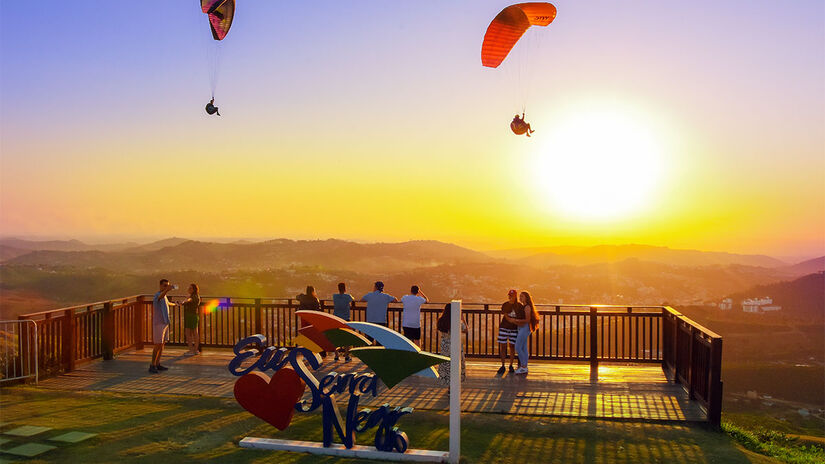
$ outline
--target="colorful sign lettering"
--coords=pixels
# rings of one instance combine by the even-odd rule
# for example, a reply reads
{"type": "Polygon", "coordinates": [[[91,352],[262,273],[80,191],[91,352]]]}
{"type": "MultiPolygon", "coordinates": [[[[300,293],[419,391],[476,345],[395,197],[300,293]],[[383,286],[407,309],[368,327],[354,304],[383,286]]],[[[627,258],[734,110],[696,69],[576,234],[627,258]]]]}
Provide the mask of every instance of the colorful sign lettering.
{"type": "Polygon", "coordinates": [[[395,425],[400,418],[413,412],[412,408],[392,407],[387,403],[374,410],[365,408],[359,411],[358,406],[361,395],[368,394],[378,397],[379,378],[389,389],[411,375],[438,377],[433,366],[443,362],[449,362],[449,358],[422,351],[413,343],[398,333],[379,325],[360,322],[348,322],[326,313],[315,311],[297,311],[297,315],[310,325],[301,328],[296,339],[300,346],[292,348],[279,348],[268,346],[264,335],[254,335],[241,340],[234,347],[235,356],[228,366],[230,372],[239,377],[234,386],[235,398],[244,409],[282,431],[288,427],[295,412],[312,412],[321,407],[322,416],[323,446],[330,447],[335,435],[345,447],[352,448],[356,442],[356,434],[377,427],[374,444],[378,450],[404,453],[409,448],[409,437],[395,425]],[[351,346],[350,354],[361,359],[374,373],[341,373],[331,372],[319,380],[312,374],[322,365],[321,351],[332,351],[339,346],[351,346]],[[346,413],[342,418],[337,402],[338,395],[349,395],[346,413]],[[370,341],[358,332],[363,332],[381,345],[371,346],[370,341]],[[307,387],[310,391],[310,400],[301,400],[307,387]],[[270,370],[274,371],[271,378],[264,373],[270,370]]]}

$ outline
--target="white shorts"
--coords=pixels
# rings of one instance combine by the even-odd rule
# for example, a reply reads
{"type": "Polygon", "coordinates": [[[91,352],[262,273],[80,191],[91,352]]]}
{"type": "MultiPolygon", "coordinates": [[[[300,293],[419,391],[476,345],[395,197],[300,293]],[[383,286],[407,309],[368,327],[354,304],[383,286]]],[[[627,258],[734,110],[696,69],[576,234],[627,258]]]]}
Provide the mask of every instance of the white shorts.
{"type": "Polygon", "coordinates": [[[158,344],[167,342],[169,338],[169,324],[153,324],[153,344],[158,344]]]}

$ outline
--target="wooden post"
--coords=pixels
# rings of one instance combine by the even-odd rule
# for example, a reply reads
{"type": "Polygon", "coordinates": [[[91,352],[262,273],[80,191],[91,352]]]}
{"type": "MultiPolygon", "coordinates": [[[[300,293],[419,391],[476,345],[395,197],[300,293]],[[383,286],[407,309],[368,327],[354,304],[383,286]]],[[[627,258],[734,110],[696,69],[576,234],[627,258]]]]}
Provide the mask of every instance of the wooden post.
{"type": "Polygon", "coordinates": [[[141,350],[144,348],[143,329],[145,323],[144,310],[144,296],[137,296],[135,303],[133,324],[134,336],[134,344],[136,349],[141,350]]]}
{"type": "Polygon", "coordinates": [[[454,464],[458,464],[460,457],[460,436],[461,432],[460,421],[461,405],[460,407],[461,383],[462,371],[461,367],[462,339],[462,333],[461,300],[453,300],[451,303],[451,309],[450,356],[450,366],[449,431],[449,454],[450,462],[454,464]]]}
{"type": "Polygon", "coordinates": [[[723,384],[721,380],[722,338],[713,338],[711,341],[710,361],[708,381],[709,382],[708,391],[708,422],[713,426],[719,427],[721,420],[721,413],[723,384]]]}
{"type": "Polygon", "coordinates": [[[114,350],[116,337],[115,328],[115,320],[112,300],[104,303],[103,312],[102,331],[101,335],[102,339],[103,360],[112,360],[114,357],[114,350]]]}
{"type": "Polygon", "coordinates": [[[253,334],[262,334],[262,319],[263,321],[262,312],[262,305],[261,298],[255,298],[255,313],[254,326],[254,330],[253,334]]]}
{"type": "Polygon", "coordinates": [[[591,306],[590,311],[590,365],[590,372],[591,380],[598,380],[598,343],[597,336],[598,338],[597,321],[597,308],[591,306]]]}
{"type": "Polygon", "coordinates": [[[76,335],[74,313],[73,309],[64,310],[62,332],[62,364],[65,372],[73,371],[75,366],[76,344],[76,335]]]}

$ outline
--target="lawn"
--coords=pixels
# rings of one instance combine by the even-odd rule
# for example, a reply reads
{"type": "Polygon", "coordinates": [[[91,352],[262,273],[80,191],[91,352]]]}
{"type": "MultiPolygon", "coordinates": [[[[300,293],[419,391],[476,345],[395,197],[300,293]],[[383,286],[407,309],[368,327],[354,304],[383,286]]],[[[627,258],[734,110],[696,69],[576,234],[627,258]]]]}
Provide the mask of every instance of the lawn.
{"type": "MultiPolygon", "coordinates": [[[[357,461],[288,453],[241,449],[236,443],[245,436],[290,438],[321,441],[320,412],[296,414],[290,427],[282,433],[241,409],[233,400],[192,396],[159,396],[102,392],[66,392],[24,387],[0,388],[0,420],[3,432],[20,425],[45,426],[53,429],[29,438],[1,437],[12,440],[0,445],[3,450],[28,442],[54,444],[56,448],[29,462],[92,463],[129,462],[158,464],[168,462],[271,463],[324,463],[357,461]],[[47,439],[70,431],[97,433],[96,437],[77,444],[55,444],[47,439]]],[[[776,461],[745,449],[726,434],[695,425],[589,420],[485,414],[465,414],[462,419],[462,455],[465,462],[538,463],[681,463],[706,462],[729,463],[764,463],[776,461]]],[[[399,426],[409,435],[412,448],[448,449],[448,416],[444,413],[419,411],[401,419],[399,426]]],[[[360,444],[370,444],[373,437],[367,432],[358,436],[360,444]]],[[[15,461],[13,456],[0,453],[0,459],[15,461]]]]}

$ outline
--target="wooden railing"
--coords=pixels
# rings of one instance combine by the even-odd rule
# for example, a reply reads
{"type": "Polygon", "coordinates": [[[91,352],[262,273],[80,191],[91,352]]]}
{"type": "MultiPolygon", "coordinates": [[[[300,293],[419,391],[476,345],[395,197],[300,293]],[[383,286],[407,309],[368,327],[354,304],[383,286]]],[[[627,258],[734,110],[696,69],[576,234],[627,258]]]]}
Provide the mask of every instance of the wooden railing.
{"type": "Polygon", "coordinates": [[[671,379],[685,386],[691,399],[696,399],[707,409],[709,423],[718,425],[721,418],[721,407],[723,384],[721,380],[722,337],[688,318],[669,307],[663,307],[662,312],[663,340],[663,368],[671,379]]]}
{"type": "MultiPolygon", "coordinates": [[[[595,376],[599,362],[660,363],[670,380],[680,384],[707,409],[709,422],[718,424],[721,410],[721,337],[667,306],[556,305],[537,305],[540,317],[539,329],[530,337],[529,350],[533,359],[589,362],[595,376]]],[[[19,318],[34,320],[38,325],[40,366],[43,375],[71,371],[76,364],[99,358],[110,359],[118,352],[152,343],[152,295],[140,295],[120,299],[25,315],[19,318]]],[[[203,297],[198,337],[204,347],[232,347],[239,339],[258,333],[265,335],[270,345],[291,346],[299,328],[296,299],[203,297]]],[[[469,329],[464,338],[467,357],[499,358],[497,335],[502,316],[499,304],[462,303],[462,309],[469,329]]],[[[421,308],[422,349],[437,353],[439,348],[436,322],[444,307],[444,303],[429,303],[421,308]]],[[[179,304],[170,308],[170,344],[184,344],[183,313],[179,304]]],[[[391,304],[388,314],[388,327],[401,332],[401,304],[391,304]]],[[[351,307],[351,320],[365,321],[365,303],[357,302],[351,307]]],[[[332,312],[332,301],[321,300],[322,311],[332,312]]],[[[182,297],[169,297],[172,302],[180,301],[182,297]]]]}

